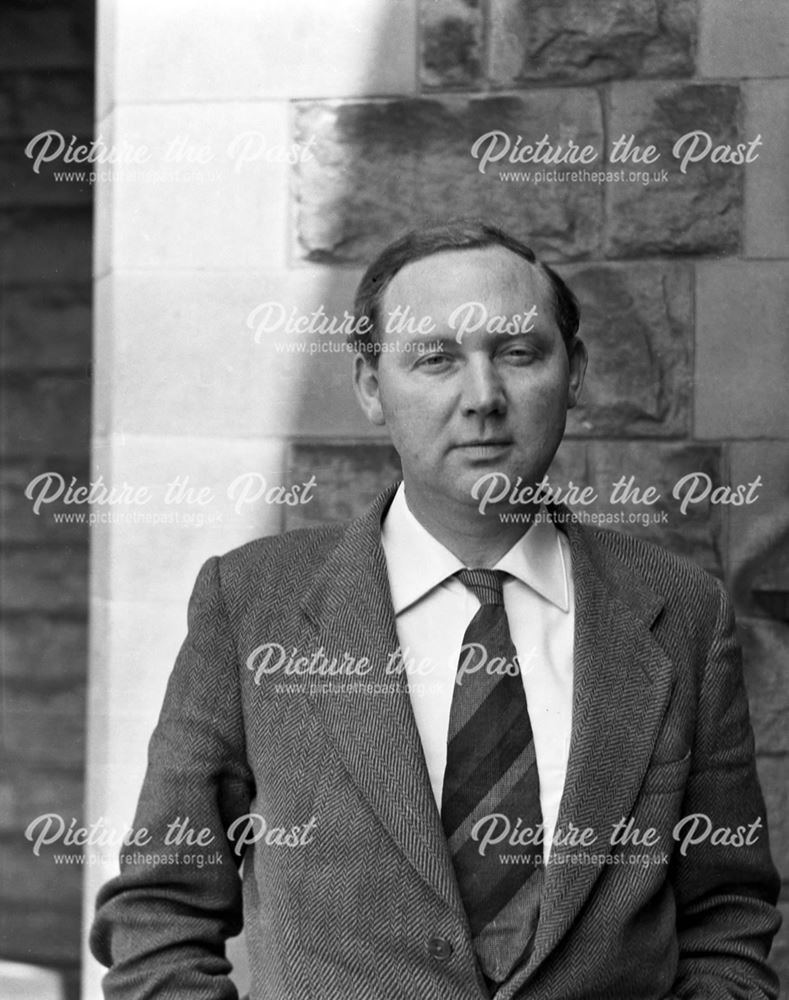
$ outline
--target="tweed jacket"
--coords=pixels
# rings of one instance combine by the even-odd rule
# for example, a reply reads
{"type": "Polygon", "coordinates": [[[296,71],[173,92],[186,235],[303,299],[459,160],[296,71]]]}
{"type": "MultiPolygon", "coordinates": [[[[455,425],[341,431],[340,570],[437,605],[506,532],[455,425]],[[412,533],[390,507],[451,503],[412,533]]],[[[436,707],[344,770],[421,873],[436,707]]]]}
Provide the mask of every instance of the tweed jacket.
{"type": "MultiPolygon", "coordinates": [[[[91,936],[92,953],[108,967],[104,995],[112,1000],[229,1000],[236,997],[223,944],[245,926],[252,980],[250,1000],[482,1000],[489,995],[480,976],[402,672],[391,669],[398,644],[380,536],[381,519],[394,492],[391,488],[351,525],[311,529],[256,541],[202,566],[190,603],[188,633],[170,678],[133,827],[149,832],[145,847],[123,849],[120,874],[101,889],[91,936]],[[173,843],[172,823],[186,820],[194,842],[173,843]],[[334,677],[307,671],[341,665],[334,677]]],[[[721,585],[690,562],[623,534],[581,526],[561,507],[553,515],[570,540],[576,599],[572,739],[558,826],[595,831],[594,846],[556,848],[546,871],[540,917],[531,954],[496,993],[497,1000],[658,1000],[662,998],[775,998],[779,987],[765,960],[777,925],[777,877],[770,855],[732,612],[721,585]],[[611,844],[611,830],[629,820],[630,842],[611,844]]]]}

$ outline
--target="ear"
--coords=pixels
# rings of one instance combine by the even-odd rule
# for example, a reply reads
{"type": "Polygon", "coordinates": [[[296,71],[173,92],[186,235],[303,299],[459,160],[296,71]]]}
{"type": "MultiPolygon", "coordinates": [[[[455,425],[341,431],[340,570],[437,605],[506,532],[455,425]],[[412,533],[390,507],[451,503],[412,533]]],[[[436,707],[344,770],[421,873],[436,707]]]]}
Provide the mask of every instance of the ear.
{"type": "Polygon", "coordinates": [[[583,384],[588,358],[587,351],[584,343],[578,337],[574,337],[568,348],[569,368],[568,409],[577,406],[583,384]]]}
{"type": "Polygon", "coordinates": [[[382,426],[386,423],[380,399],[380,390],[377,366],[361,353],[356,352],[354,356],[353,378],[356,395],[367,418],[373,425],[382,426]]]}

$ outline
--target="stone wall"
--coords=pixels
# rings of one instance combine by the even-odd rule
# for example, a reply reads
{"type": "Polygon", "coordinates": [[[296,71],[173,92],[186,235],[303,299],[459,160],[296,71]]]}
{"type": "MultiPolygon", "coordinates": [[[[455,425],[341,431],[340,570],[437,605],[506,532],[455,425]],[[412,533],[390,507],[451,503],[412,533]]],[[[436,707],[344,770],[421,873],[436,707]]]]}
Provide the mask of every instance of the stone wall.
{"type": "Polygon", "coordinates": [[[0,159],[3,176],[0,197],[3,250],[1,263],[3,408],[0,453],[0,529],[4,557],[2,579],[2,753],[0,785],[0,958],[54,967],[65,976],[71,996],[76,996],[80,949],[81,867],[54,864],[50,857],[35,857],[22,832],[38,814],[53,812],[83,820],[87,649],[88,524],[56,524],[51,515],[36,516],[23,493],[29,481],[47,471],[85,480],[89,471],[91,383],[91,251],[92,189],[87,181],[58,181],[46,165],[36,174],[23,150],[34,136],[50,128],[88,143],[93,133],[94,48],[94,4],[89,0],[76,3],[4,3],[0,17],[0,159]]]}
{"type": "MultiPolygon", "coordinates": [[[[747,657],[746,671],[776,856],[789,877],[789,819],[786,800],[787,634],[784,599],[789,521],[785,404],[789,258],[789,115],[789,8],[780,0],[605,0],[346,0],[330,9],[316,0],[298,0],[271,18],[257,1],[233,0],[217,15],[208,0],[117,4],[104,0],[100,8],[98,127],[107,142],[147,148],[152,175],[120,170],[97,190],[95,387],[92,475],[150,488],[149,519],[97,522],[92,533],[89,817],[106,816],[118,827],[129,821],[145,762],[145,745],[184,626],[186,599],[201,561],[257,534],[348,517],[397,472],[396,455],[363,421],[349,392],[347,353],[289,350],[296,337],[259,329],[260,305],[276,300],[288,311],[343,313],[368,256],[405,227],[437,213],[484,215],[527,239],[570,280],[584,304],[583,332],[593,357],[582,406],[575,410],[552,477],[592,484],[603,498],[621,475],[661,491],[665,524],[629,525],[689,555],[726,581],[737,602],[747,657]],[[605,150],[623,133],[661,153],[647,180],[604,181],[503,176],[529,167],[490,162],[483,174],[470,150],[478,137],[493,129],[534,142],[543,135],[605,150]],[[681,172],[671,149],[680,134],[705,129],[719,145],[762,139],[758,159],[744,167],[706,159],[681,172]],[[757,503],[743,508],[699,502],[683,514],[671,486],[694,470],[720,484],[762,481],[757,503]],[[254,471],[269,487],[318,481],[311,503],[297,507],[239,502],[238,479],[254,471]],[[166,495],[174,479],[207,492],[204,505],[166,495]],[[239,137],[259,136],[254,156],[239,137]]],[[[87,871],[86,905],[115,860],[99,858],[87,871]]],[[[95,997],[98,971],[89,960],[85,997],[95,997]]],[[[789,974],[785,930],[776,959],[789,974]]]]}

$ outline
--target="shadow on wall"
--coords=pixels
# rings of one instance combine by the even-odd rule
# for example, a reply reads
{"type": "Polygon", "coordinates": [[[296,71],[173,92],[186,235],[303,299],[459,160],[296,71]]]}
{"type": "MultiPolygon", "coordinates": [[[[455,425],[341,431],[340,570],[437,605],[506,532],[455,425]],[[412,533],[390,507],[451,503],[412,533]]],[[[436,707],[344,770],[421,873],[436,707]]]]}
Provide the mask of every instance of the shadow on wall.
{"type": "Polygon", "coordinates": [[[42,133],[52,130],[87,145],[93,138],[94,52],[94,0],[46,4],[7,0],[0,12],[0,126],[4,180],[0,196],[4,245],[0,265],[2,309],[2,420],[0,424],[0,537],[2,541],[2,738],[0,770],[0,996],[77,999],[80,983],[81,869],[78,864],[56,866],[51,856],[35,857],[23,834],[29,822],[40,813],[55,811],[83,822],[87,653],[88,523],[63,524],[35,513],[24,492],[29,482],[51,470],[86,481],[89,468],[91,388],[91,262],[92,188],[84,177],[55,178],[56,163],[43,164],[37,172],[25,150],[42,133]]]}

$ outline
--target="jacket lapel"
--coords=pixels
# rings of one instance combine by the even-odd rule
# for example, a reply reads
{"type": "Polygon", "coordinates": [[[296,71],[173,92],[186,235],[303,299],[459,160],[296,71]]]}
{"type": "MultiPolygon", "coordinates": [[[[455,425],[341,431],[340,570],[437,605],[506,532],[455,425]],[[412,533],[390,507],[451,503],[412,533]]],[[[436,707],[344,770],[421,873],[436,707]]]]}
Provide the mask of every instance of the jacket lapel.
{"type": "MultiPolygon", "coordinates": [[[[649,631],[664,603],[614,555],[605,554],[576,522],[568,521],[565,526],[570,540],[575,591],[574,684],[572,733],[567,775],[556,829],[592,828],[598,836],[590,848],[567,846],[566,852],[607,853],[613,826],[631,813],[648,765],[661,719],[665,712],[673,679],[672,665],[649,631]]],[[[575,864],[549,864],[546,872],[542,908],[530,961],[512,981],[513,988],[523,983],[569,930],[601,874],[602,866],[575,864]]]]}
{"type": "Polygon", "coordinates": [[[398,847],[429,885],[453,908],[464,913],[444,833],[432,791],[407,687],[407,676],[391,668],[399,647],[384,554],[380,543],[381,520],[396,490],[394,486],[379,497],[366,514],[350,524],[334,551],[319,569],[301,605],[315,631],[317,644],[323,647],[328,658],[350,656],[358,665],[362,657],[370,661],[360,666],[360,676],[336,676],[335,687],[345,686],[345,692],[315,690],[312,697],[324,726],[361,794],[370,804],[398,847]],[[349,689],[358,681],[358,690],[349,689]]]}
{"type": "MultiPolygon", "coordinates": [[[[458,913],[464,914],[451,859],[433,796],[404,675],[386,669],[399,646],[380,534],[382,518],[396,490],[392,487],[359,519],[351,523],[330,556],[319,567],[301,607],[327,657],[367,659],[364,676],[337,676],[338,687],[359,681],[359,690],[314,690],[311,696],[328,735],[341,755],[350,776],[404,855],[432,888],[458,913]],[[388,693],[373,693],[365,685],[384,685],[388,693]]],[[[622,561],[600,549],[586,532],[571,520],[562,525],[570,540],[575,593],[574,680],[572,735],[567,775],[557,825],[560,830],[592,828],[598,837],[591,849],[595,854],[606,851],[613,825],[629,816],[645,774],[673,681],[672,665],[650,632],[663,603],[622,561]]],[[[571,928],[602,870],[597,865],[555,864],[547,867],[541,912],[530,960],[509,982],[505,995],[512,996],[571,928]]]]}

